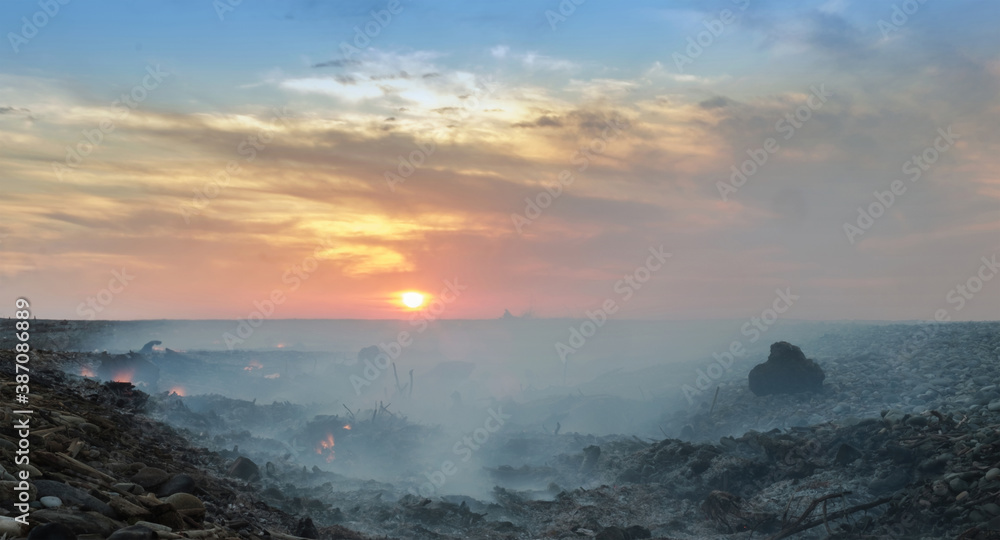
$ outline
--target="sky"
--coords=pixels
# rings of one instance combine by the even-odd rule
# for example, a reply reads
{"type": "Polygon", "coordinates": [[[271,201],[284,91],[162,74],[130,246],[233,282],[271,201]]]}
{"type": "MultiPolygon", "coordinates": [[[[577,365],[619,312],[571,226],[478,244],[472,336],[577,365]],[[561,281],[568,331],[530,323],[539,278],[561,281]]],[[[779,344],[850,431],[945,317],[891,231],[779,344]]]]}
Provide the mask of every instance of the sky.
{"type": "Polygon", "coordinates": [[[1000,279],[992,280],[1000,250],[1000,42],[996,38],[1000,3],[963,1],[810,1],[718,0],[660,2],[544,1],[477,2],[402,0],[365,2],[109,1],[4,1],[0,18],[0,315],[12,316],[16,297],[28,298],[39,318],[78,319],[245,318],[256,312],[271,318],[405,318],[413,314],[400,300],[403,291],[422,292],[434,318],[495,318],[507,311],[541,317],[600,317],[671,319],[736,319],[759,316],[783,297],[793,297],[781,318],[832,320],[995,320],[1000,318],[1000,279]]]}

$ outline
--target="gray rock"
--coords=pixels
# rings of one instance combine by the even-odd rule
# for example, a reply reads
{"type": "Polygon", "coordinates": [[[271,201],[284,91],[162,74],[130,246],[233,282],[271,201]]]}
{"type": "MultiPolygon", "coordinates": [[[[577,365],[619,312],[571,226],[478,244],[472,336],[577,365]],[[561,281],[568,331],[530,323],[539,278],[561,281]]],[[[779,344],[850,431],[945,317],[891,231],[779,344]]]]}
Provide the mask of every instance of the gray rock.
{"type": "Polygon", "coordinates": [[[42,506],[48,508],[52,508],[62,506],[62,501],[60,498],[53,496],[42,496],[39,500],[42,506]]]}
{"type": "Polygon", "coordinates": [[[194,480],[190,475],[181,473],[173,476],[166,482],[156,490],[156,495],[161,498],[180,493],[193,493],[196,488],[196,484],[194,480]]]}
{"type": "Polygon", "coordinates": [[[37,510],[31,514],[35,520],[50,523],[58,523],[66,526],[77,534],[96,534],[106,537],[123,526],[123,524],[99,514],[80,512],[63,507],[59,508],[37,510]]]}
{"type": "Polygon", "coordinates": [[[28,535],[28,540],[76,540],[77,536],[72,529],[61,523],[48,523],[34,527],[28,535]]]}
{"type": "Polygon", "coordinates": [[[968,490],[969,486],[967,482],[960,478],[957,477],[950,480],[949,487],[955,492],[959,493],[968,490]]]}
{"type": "Polygon", "coordinates": [[[748,375],[749,389],[757,396],[776,394],[806,392],[821,392],[825,373],[813,360],[806,358],[800,348],[787,342],[782,341],[771,344],[770,353],[767,361],[754,367],[748,375]]]}
{"type": "Polygon", "coordinates": [[[154,540],[157,538],[157,534],[154,530],[142,525],[134,525],[117,530],[106,540],[154,540]]]}

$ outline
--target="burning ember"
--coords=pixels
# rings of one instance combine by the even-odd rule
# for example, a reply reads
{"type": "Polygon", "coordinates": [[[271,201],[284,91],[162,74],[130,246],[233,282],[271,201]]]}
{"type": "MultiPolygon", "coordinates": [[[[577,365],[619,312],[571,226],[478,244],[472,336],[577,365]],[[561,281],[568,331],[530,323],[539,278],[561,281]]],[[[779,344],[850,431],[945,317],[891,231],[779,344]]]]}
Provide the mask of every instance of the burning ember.
{"type": "Polygon", "coordinates": [[[332,434],[327,434],[326,439],[321,440],[316,448],[316,453],[319,455],[326,455],[326,463],[332,462],[335,458],[334,449],[334,438],[332,434]]]}
{"type": "Polygon", "coordinates": [[[348,424],[343,426],[343,429],[347,430],[351,430],[351,426],[348,424]]]}
{"type": "Polygon", "coordinates": [[[97,377],[96,376],[95,372],[91,369],[87,367],[83,367],[82,366],[80,375],[84,377],[91,378],[97,377]]]}
{"type": "Polygon", "coordinates": [[[279,349],[287,347],[286,346],[286,344],[282,343],[280,343],[276,345],[276,348],[280,348],[279,349]]]}
{"type": "Polygon", "coordinates": [[[252,360],[244,369],[246,371],[251,372],[256,369],[261,369],[264,367],[263,366],[260,362],[256,360],[252,360]]]}
{"type": "Polygon", "coordinates": [[[180,397],[184,397],[186,395],[185,390],[181,387],[173,387],[175,388],[171,388],[169,394],[172,395],[176,395],[180,397]]]}
{"type": "Polygon", "coordinates": [[[127,370],[122,370],[114,373],[111,380],[114,382],[129,383],[133,382],[134,374],[134,369],[129,369],[127,370]]]}

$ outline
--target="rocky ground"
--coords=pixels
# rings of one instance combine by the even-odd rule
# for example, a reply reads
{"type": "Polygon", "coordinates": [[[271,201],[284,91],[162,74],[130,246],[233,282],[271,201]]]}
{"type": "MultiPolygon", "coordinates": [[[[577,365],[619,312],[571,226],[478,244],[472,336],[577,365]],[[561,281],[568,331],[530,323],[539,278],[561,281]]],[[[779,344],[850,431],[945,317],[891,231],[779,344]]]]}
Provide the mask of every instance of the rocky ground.
{"type": "MultiPolygon", "coordinates": [[[[32,499],[31,528],[17,527],[8,516],[0,525],[10,537],[65,538],[71,533],[45,523],[63,523],[76,535],[91,538],[280,538],[579,538],[627,539],[636,538],[1000,538],[1000,390],[996,387],[1000,355],[1000,324],[970,323],[932,327],[923,339],[913,325],[856,326],[800,345],[827,373],[821,393],[755,397],[747,388],[745,375],[758,360],[745,361],[688,407],[665,412],[659,428],[674,438],[602,437],[510,427],[491,438],[484,471],[496,487],[485,497],[413,494],[417,480],[403,475],[383,482],[330,472],[315,444],[329,431],[336,431],[340,465],[374,457],[352,454],[350,441],[381,444],[385,463],[409,459],[406,449],[435,434],[432,427],[416,425],[386,409],[316,417],[306,406],[285,403],[259,404],[213,396],[148,395],[127,384],[101,383],[72,374],[100,359],[90,353],[42,352],[32,357],[32,499]]],[[[0,485],[0,514],[14,516],[17,435],[11,405],[4,404],[0,443],[5,480],[0,485]]],[[[1,353],[0,365],[6,397],[13,393],[13,353],[1,353]]]]}

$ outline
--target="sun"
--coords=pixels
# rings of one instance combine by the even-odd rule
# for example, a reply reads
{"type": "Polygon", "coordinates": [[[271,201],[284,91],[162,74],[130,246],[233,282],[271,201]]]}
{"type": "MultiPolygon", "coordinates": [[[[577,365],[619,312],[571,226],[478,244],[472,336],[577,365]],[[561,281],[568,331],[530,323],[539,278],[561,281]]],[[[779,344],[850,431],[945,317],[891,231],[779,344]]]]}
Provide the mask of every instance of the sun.
{"type": "Polygon", "coordinates": [[[418,308],[423,304],[424,300],[424,295],[420,293],[411,291],[403,293],[402,298],[403,304],[412,309],[418,308]]]}

